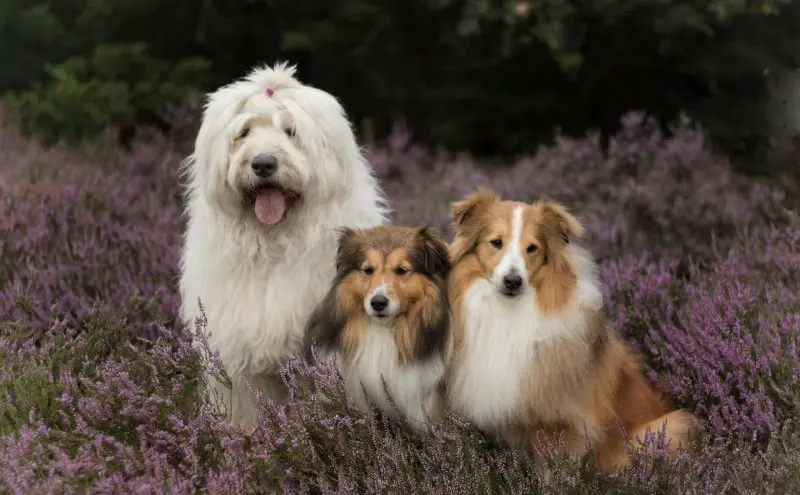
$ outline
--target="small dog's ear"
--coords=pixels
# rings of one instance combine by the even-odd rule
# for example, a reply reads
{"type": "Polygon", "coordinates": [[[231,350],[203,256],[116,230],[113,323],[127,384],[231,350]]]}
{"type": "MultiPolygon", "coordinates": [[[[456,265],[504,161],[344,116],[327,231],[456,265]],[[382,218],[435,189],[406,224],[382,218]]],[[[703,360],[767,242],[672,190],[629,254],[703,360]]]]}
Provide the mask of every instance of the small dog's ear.
{"type": "Polygon", "coordinates": [[[337,237],[338,249],[341,253],[343,247],[347,240],[349,238],[355,234],[355,230],[349,227],[341,227],[337,229],[337,237]]]}
{"type": "Polygon", "coordinates": [[[423,272],[429,275],[440,275],[445,278],[450,269],[450,263],[447,244],[442,239],[440,234],[437,229],[426,226],[417,229],[417,249],[420,258],[418,263],[423,272]]]}
{"type": "Polygon", "coordinates": [[[572,239],[581,237],[584,233],[584,229],[581,223],[571,214],[567,210],[564,206],[554,202],[544,202],[540,204],[543,223],[546,227],[548,231],[558,236],[564,244],[568,244],[572,239]]]}
{"type": "Polygon", "coordinates": [[[354,263],[358,263],[359,251],[358,243],[356,242],[357,234],[356,230],[348,227],[343,227],[338,229],[337,249],[336,258],[336,270],[339,271],[344,267],[350,266],[354,263]]]}
{"type": "Polygon", "coordinates": [[[491,204],[500,200],[499,196],[495,193],[485,188],[479,188],[478,190],[463,200],[453,203],[451,207],[451,220],[455,228],[467,222],[475,216],[475,213],[483,209],[488,208],[491,204]]]}

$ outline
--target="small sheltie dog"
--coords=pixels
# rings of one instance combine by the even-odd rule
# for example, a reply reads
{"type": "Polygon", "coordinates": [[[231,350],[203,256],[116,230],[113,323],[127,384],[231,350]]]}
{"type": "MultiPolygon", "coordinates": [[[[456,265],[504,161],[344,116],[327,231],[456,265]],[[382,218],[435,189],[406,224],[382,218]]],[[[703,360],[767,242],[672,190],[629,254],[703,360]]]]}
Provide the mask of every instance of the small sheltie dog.
{"type": "Polygon", "coordinates": [[[583,234],[583,226],[557,202],[524,203],[504,200],[489,190],[480,190],[469,197],[452,205],[451,216],[456,233],[450,250],[452,267],[447,286],[453,315],[453,339],[448,359],[447,400],[452,411],[511,446],[527,449],[541,471],[548,472],[549,448],[539,449],[539,441],[552,445],[560,436],[567,453],[575,460],[586,454],[587,439],[594,450],[599,470],[607,472],[623,467],[628,460],[627,440],[635,448],[649,429],[655,437],[664,426],[671,455],[690,446],[690,439],[699,426],[694,415],[674,408],[668,399],[646,382],[639,358],[630,350],[606,320],[596,264],[588,251],[569,242],[583,234]]]}
{"type": "Polygon", "coordinates": [[[447,244],[442,241],[437,232],[428,228],[378,227],[367,229],[343,229],[338,242],[335,279],[327,295],[311,316],[306,331],[306,356],[311,357],[311,347],[316,345],[318,357],[324,360],[333,359],[342,375],[347,393],[362,411],[369,413],[371,402],[387,415],[404,420],[417,432],[426,432],[429,424],[440,419],[444,411],[443,383],[444,355],[449,338],[450,314],[445,283],[450,269],[447,244]]]}

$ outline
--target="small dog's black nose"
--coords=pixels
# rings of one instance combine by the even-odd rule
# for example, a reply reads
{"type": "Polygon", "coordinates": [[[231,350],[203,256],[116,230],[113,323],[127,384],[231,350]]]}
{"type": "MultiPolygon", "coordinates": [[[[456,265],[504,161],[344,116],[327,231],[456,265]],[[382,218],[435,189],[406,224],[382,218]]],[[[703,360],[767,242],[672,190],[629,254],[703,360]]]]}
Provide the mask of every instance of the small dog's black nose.
{"type": "Polygon", "coordinates": [[[388,298],[382,295],[376,295],[371,298],[370,303],[371,307],[377,312],[383,311],[389,304],[388,298]]]}
{"type": "Polygon", "coordinates": [[[271,154],[264,153],[255,156],[252,161],[251,166],[255,175],[260,178],[266,178],[274,174],[278,167],[278,162],[276,157],[271,154]]]}
{"type": "Polygon", "coordinates": [[[507,275],[503,278],[503,283],[505,288],[511,291],[515,291],[519,289],[522,285],[523,281],[521,276],[515,273],[507,275]]]}

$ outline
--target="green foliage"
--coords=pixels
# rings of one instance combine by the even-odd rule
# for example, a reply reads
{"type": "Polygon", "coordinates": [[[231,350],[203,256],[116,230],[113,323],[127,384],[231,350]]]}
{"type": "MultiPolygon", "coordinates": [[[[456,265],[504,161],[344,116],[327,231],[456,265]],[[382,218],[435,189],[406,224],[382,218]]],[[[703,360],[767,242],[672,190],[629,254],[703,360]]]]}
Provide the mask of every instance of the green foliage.
{"type": "Polygon", "coordinates": [[[164,114],[169,105],[180,103],[194,89],[202,85],[210,66],[203,58],[186,58],[173,65],[167,61],[153,58],[147,52],[144,43],[122,45],[101,45],[94,50],[90,57],[76,56],[55,65],[47,65],[48,81],[35,82],[29,90],[8,94],[8,101],[11,112],[18,117],[23,132],[41,134],[45,142],[53,142],[60,138],[70,141],[79,141],[93,137],[110,125],[122,127],[133,126],[140,122],[155,119],[164,114]]]}
{"type": "MultiPolygon", "coordinates": [[[[41,48],[21,58],[1,47],[0,62],[15,69],[17,76],[0,80],[0,92],[33,85],[30,122],[45,122],[31,126],[72,138],[79,126],[95,132],[101,122],[135,122],[157,104],[129,104],[115,78],[81,79],[67,95],[48,93],[64,74],[40,73],[48,64],[64,60],[67,54],[89,60],[95,45],[145,43],[153,59],[175,66],[188,57],[201,57],[214,63],[207,79],[197,83],[207,90],[241,76],[254,65],[285,59],[299,63],[301,78],[337,95],[362,131],[367,122],[377,138],[386,135],[397,120],[407,121],[419,140],[486,154],[526,152],[550,137],[555,126],[574,136],[592,127],[611,133],[624,112],[641,109],[668,122],[684,111],[701,123],[716,142],[736,151],[745,151],[766,137],[765,73],[777,74],[800,67],[800,39],[795,32],[800,20],[800,4],[792,0],[708,0],[629,0],[622,2],[603,0],[413,0],[384,3],[367,0],[294,0],[234,0],[229,2],[77,0],[28,6],[17,0],[0,7],[0,26],[15,26],[0,33],[0,47],[11,42],[41,48]],[[75,121],[53,118],[64,107],[75,121]],[[35,22],[37,29],[22,31],[25,22],[35,22]],[[34,84],[46,74],[48,83],[34,84]],[[68,24],[80,29],[66,31],[68,24]]],[[[170,85],[171,71],[139,72],[134,73],[149,80],[141,86],[170,85]]]]}
{"type": "MultiPolygon", "coordinates": [[[[179,412],[190,414],[195,413],[198,407],[197,399],[202,378],[203,364],[196,356],[177,357],[180,367],[169,364],[157,370],[150,362],[152,358],[142,348],[146,340],[132,337],[128,323],[129,319],[157,317],[163,310],[161,302],[155,298],[148,301],[134,299],[124,310],[115,312],[108,309],[96,309],[76,329],[58,322],[39,339],[40,349],[34,352],[14,352],[30,344],[31,332],[27,319],[11,322],[3,322],[0,326],[0,335],[4,336],[0,350],[0,367],[4,371],[0,385],[0,434],[15,432],[29,421],[29,413],[33,410],[46,427],[63,429],[63,404],[59,404],[59,398],[63,397],[64,387],[60,380],[63,374],[80,374],[88,379],[101,379],[97,372],[103,363],[112,360],[137,383],[149,385],[148,394],[164,394],[179,412]],[[181,388],[168,387],[163,384],[172,379],[181,380],[181,388]]],[[[17,306],[32,312],[38,303],[30,300],[19,300],[17,306]]],[[[56,311],[52,313],[53,321],[60,322],[64,317],[56,311]]],[[[85,398],[91,395],[85,390],[85,398]]]]}
{"type": "Polygon", "coordinates": [[[45,62],[49,60],[57,60],[65,55],[65,47],[60,43],[68,34],[63,24],[47,3],[33,4],[25,0],[4,0],[0,5],[0,62],[3,68],[0,72],[0,91],[17,88],[27,84],[33,79],[39,76],[45,62]]]}
{"type": "Polygon", "coordinates": [[[458,58],[451,79],[440,85],[452,97],[436,99],[441,117],[430,119],[449,123],[434,130],[434,141],[473,145],[488,141],[480,152],[514,152],[550,134],[553,124],[574,135],[592,126],[608,132],[614,129],[618,116],[628,110],[640,108],[669,120],[683,110],[700,122],[716,142],[737,151],[765,137],[767,117],[764,105],[764,72],[794,69],[799,65],[800,39],[791,26],[800,22],[800,8],[791,0],[755,2],[720,0],[709,2],[632,0],[627,2],[551,0],[489,2],[485,0],[441,0],[437,5],[457,9],[455,29],[442,29],[442,40],[458,58]],[[468,98],[451,90],[465,81],[478,81],[468,98]]]}

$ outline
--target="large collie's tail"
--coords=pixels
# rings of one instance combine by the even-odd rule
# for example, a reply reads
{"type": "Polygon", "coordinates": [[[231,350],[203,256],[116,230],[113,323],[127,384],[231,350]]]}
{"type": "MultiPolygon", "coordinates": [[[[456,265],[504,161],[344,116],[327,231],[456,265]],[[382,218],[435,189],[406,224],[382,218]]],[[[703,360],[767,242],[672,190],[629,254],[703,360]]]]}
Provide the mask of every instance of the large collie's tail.
{"type": "Polygon", "coordinates": [[[690,448],[693,440],[699,431],[699,423],[696,417],[688,411],[682,410],[674,410],[656,419],[642,425],[630,432],[628,436],[630,440],[632,448],[637,448],[644,442],[649,429],[651,436],[656,437],[665,431],[665,441],[670,455],[675,455],[680,450],[686,450],[690,448]]]}
{"type": "Polygon", "coordinates": [[[598,460],[600,469],[607,472],[621,469],[629,462],[631,452],[640,449],[648,437],[648,431],[651,438],[655,441],[665,432],[665,443],[669,456],[673,457],[681,450],[690,450],[694,439],[699,430],[700,425],[696,417],[692,414],[683,410],[675,410],[661,416],[656,419],[643,424],[628,432],[627,436],[630,444],[629,448],[625,447],[622,442],[618,440],[610,443],[598,460]]]}

